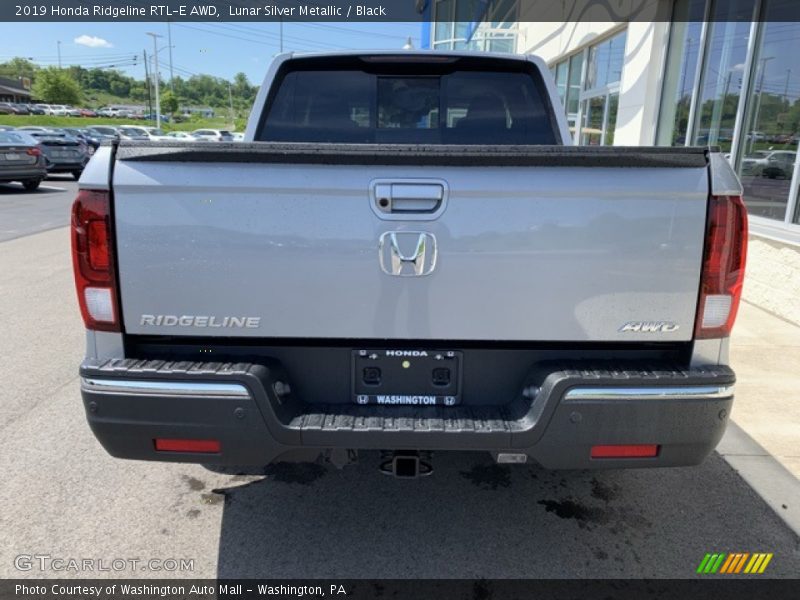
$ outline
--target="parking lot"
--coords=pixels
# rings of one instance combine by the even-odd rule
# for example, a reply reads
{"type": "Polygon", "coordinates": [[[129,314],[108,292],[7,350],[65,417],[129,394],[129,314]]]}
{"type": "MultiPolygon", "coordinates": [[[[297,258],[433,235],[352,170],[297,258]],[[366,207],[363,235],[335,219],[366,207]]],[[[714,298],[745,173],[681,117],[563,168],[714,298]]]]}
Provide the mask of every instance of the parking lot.
{"type": "Polygon", "coordinates": [[[341,471],[313,464],[271,466],[263,476],[217,475],[198,466],[125,462],[107,456],[85,425],[76,369],[81,359],[84,333],[74,296],[69,248],[69,208],[77,186],[69,176],[48,178],[36,193],[24,193],[17,184],[0,185],[0,381],[2,385],[0,453],[5,480],[0,493],[0,528],[6,541],[0,551],[0,577],[128,576],[145,577],[445,577],[449,578],[596,577],[691,577],[706,552],[773,552],[767,576],[795,578],[800,570],[800,538],[721,455],[715,453],[701,467],[642,471],[550,472],[534,466],[497,467],[485,455],[457,454],[435,456],[433,476],[408,482],[380,475],[375,453],[362,454],[360,463],[341,471]],[[187,559],[193,562],[191,571],[162,571],[139,567],[99,573],[19,570],[18,555],[38,555],[72,559],[187,559]]]}

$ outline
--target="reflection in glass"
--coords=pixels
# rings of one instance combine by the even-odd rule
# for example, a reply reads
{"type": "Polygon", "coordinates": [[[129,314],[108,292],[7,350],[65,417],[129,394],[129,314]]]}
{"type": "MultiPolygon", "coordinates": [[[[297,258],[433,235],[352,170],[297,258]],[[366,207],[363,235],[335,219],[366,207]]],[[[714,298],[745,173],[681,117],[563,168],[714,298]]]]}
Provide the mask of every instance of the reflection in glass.
{"type": "Polygon", "coordinates": [[[605,128],[605,136],[603,142],[604,145],[613,145],[616,125],[619,100],[619,93],[610,94],[608,98],[608,111],[607,122],[605,128]]]}
{"type": "Polygon", "coordinates": [[[605,86],[621,80],[627,34],[626,30],[605,41],[590,48],[587,75],[586,89],[589,90],[605,86]]]}
{"type": "Polygon", "coordinates": [[[752,0],[731,0],[727,2],[715,3],[714,13],[715,21],[709,24],[708,45],[703,67],[698,105],[697,124],[693,141],[694,145],[719,145],[725,153],[730,151],[738,106],[742,87],[751,23],[726,21],[730,14],[740,14],[743,5],[752,6],[752,0]]]}
{"type": "Polygon", "coordinates": [[[581,82],[583,63],[583,53],[578,53],[569,60],[569,81],[567,93],[567,99],[565,104],[568,116],[572,116],[573,120],[577,116],[581,89],[581,82]]]}
{"type": "MultiPolygon", "coordinates": [[[[764,22],[760,43],[753,61],[753,70],[740,149],[738,170],[745,190],[745,199],[750,214],[784,221],[789,196],[791,181],[797,160],[798,140],[800,136],[800,66],[797,61],[800,50],[800,22],[764,22]]],[[[770,19],[770,3],[765,18],[770,19]]]]}
{"type": "Polygon", "coordinates": [[[702,24],[705,8],[705,0],[677,0],[674,8],[673,19],[670,30],[669,48],[665,72],[658,132],[657,145],[685,145],[693,90],[701,42],[702,24]]]}
{"type": "Polygon", "coordinates": [[[581,145],[601,145],[603,134],[603,123],[605,111],[606,100],[606,96],[596,96],[585,101],[583,124],[581,130],[581,145]]]}
{"type": "Polygon", "coordinates": [[[567,87],[568,61],[563,61],[556,66],[555,69],[554,76],[560,100],[565,106],[567,87]]]}

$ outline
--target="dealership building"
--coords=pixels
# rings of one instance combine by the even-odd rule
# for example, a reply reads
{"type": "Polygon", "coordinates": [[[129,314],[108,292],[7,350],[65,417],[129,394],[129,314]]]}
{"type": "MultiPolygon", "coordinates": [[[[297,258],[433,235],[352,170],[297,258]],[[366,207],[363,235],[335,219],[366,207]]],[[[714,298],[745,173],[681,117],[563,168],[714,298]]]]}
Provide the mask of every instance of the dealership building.
{"type": "Polygon", "coordinates": [[[720,146],[741,177],[750,219],[749,265],[743,298],[800,325],[800,161],[797,154],[800,135],[800,25],[788,12],[798,13],[796,0],[622,0],[618,2],[531,0],[431,0],[426,6],[431,22],[423,27],[423,46],[445,50],[468,49],[538,55],[547,62],[554,77],[575,143],[593,145],[720,146]],[[609,13],[609,6],[624,6],[626,19],[609,13]]]}

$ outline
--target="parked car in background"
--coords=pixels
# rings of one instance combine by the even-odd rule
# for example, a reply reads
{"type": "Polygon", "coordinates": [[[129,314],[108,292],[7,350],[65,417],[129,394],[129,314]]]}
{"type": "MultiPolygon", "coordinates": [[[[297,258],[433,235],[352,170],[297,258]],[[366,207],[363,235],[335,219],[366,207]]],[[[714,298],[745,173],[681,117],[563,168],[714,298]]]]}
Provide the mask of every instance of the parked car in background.
{"type": "Polygon", "coordinates": [[[772,179],[780,178],[785,179],[791,178],[793,171],[797,155],[795,152],[783,151],[775,151],[767,160],[767,165],[762,168],[761,175],[772,179]]]}
{"type": "Polygon", "coordinates": [[[47,130],[45,131],[30,131],[29,133],[39,142],[41,150],[45,157],[48,173],[70,173],[76,180],[80,178],[83,170],[90,157],[87,144],[77,138],[55,130],[47,130]]]}
{"type": "Polygon", "coordinates": [[[244,141],[244,133],[238,132],[232,132],[231,134],[234,142],[240,142],[244,141]]]}
{"type": "Polygon", "coordinates": [[[213,129],[199,129],[192,132],[192,135],[198,138],[206,139],[207,141],[228,142],[233,141],[233,137],[230,131],[213,129]]]}
{"type": "Polygon", "coordinates": [[[16,181],[21,183],[26,191],[32,191],[38,188],[41,182],[47,175],[46,164],[38,141],[29,134],[19,131],[0,131],[0,183],[16,181]]]}
{"type": "MultiPolygon", "coordinates": [[[[157,117],[156,113],[143,113],[140,118],[151,121],[155,122],[157,117]]],[[[163,114],[160,117],[162,123],[170,123],[170,116],[163,114]]]]}
{"type": "Polygon", "coordinates": [[[39,110],[43,112],[37,113],[38,114],[42,114],[47,115],[51,114],[52,106],[49,104],[44,104],[40,103],[33,105],[39,110]]]}
{"type": "Polygon", "coordinates": [[[760,150],[745,156],[742,160],[741,171],[743,175],[777,177],[783,177],[787,174],[791,174],[796,156],[796,152],[777,150],[760,150]]]}
{"type": "Polygon", "coordinates": [[[20,114],[20,111],[12,103],[8,102],[0,102],[0,114],[12,115],[16,114],[20,114]]]}
{"type": "Polygon", "coordinates": [[[52,128],[43,126],[25,125],[15,128],[20,131],[25,131],[29,133],[34,132],[44,132],[51,131],[52,128]]]}
{"type": "Polygon", "coordinates": [[[66,115],[69,116],[80,117],[81,115],[81,110],[77,108],[68,105],[66,106],[65,107],[66,115]]]}
{"type": "Polygon", "coordinates": [[[44,115],[45,113],[44,109],[35,104],[28,103],[23,105],[28,109],[30,115],[44,115]]]}
{"type": "Polygon", "coordinates": [[[196,137],[189,132],[181,131],[174,131],[168,133],[166,137],[170,140],[185,141],[208,141],[208,140],[201,138],[196,137]]]}
{"type": "Polygon", "coordinates": [[[120,139],[128,140],[149,141],[150,139],[147,133],[147,131],[140,127],[132,126],[121,126],[117,128],[120,139]]]}
{"type": "Polygon", "coordinates": [[[94,125],[86,128],[87,132],[103,141],[110,139],[119,139],[119,134],[116,127],[102,125],[94,125]]]}
{"type": "Polygon", "coordinates": [[[94,118],[98,116],[96,112],[90,109],[84,108],[80,109],[79,110],[79,116],[84,117],[90,118],[94,118]]]}
{"type": "Polygon", "coordinates": [[[77,128],[63,127],[54,129],[74,137],[84,142],[88,146],[89,154],[93,154],[95,150],[99,147],[101,142],[96,138],[87,133],[85,130],[77,128]]]}
{"type": "Polygon", "coordinates": [[[166,141],[170,139],[164,131],[159,128],[150,126],[145,126],[140,128],[144,130],[148,136],[151,141],[166,141]]]}
{"type": "Polygon", "coordinates": [[[52,116],[68,116],[68,109],[66,105],[51,105],[48,114],[52,116]]]}

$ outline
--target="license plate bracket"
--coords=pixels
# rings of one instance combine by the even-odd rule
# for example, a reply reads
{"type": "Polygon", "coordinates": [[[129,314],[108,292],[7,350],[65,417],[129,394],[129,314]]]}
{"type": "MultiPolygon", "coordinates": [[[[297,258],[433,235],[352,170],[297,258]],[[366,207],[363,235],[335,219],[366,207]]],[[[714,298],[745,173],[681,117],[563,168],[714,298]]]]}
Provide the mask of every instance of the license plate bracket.
{"type": "Polygon", "coordinates": [[[353,351],[352,366],[352,398],[355,403],[363,405],[438,406],[455,406],[461,403],[461,352],[450,350],[410,350],[364,349],[353,351]]]}

